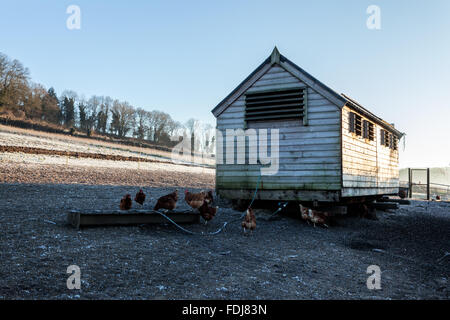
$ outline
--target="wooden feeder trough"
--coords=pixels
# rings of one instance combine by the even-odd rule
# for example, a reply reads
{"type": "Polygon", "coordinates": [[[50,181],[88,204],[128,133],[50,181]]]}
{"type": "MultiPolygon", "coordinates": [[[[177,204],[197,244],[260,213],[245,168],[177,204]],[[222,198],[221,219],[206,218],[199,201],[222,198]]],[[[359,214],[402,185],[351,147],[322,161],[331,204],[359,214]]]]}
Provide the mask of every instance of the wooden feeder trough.
{"type": "MultiPolygon", "coordinates": [[[[157,212],[153,210],[136,209],[126,211],[114,210],[113,211],[97,210],[93,210],[88,212],[72,211],[69,212],[67,218],[69,224],[78,229],[82,227],[93,226],[120,225],[129,225],[152,224],[170,222],[167,219],[157,212]]],[[[197,223],[200,221],[200,214],[190,211],[169,211],[163,214],[178,224],[197,223]]]]}

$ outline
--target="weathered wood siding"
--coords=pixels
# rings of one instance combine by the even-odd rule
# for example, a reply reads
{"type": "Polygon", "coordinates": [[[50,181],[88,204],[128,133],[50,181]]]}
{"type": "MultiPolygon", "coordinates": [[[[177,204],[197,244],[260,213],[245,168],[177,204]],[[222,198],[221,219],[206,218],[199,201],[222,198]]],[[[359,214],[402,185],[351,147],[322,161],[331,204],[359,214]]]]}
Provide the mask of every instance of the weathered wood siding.
{"type": "MultiPolygon", "coordinates": [[[[342,193],[342,197],[384,194],[394,193],[398,192],[398,156],[398,150],[393,150],[390,148],[380,145],[380,126],[374,123],[374,142],[363,138],[349,131],[349,111],[356,112],[345,105],[342,111],[342,182],[343,186],[342,193]]],[[[369,120],[362,116],[361,114],[362,120],[369,120]]]]}
{"type": "MultiPolygon", "coordinates": [[[[304,126],[301,120],[253,122],[248,122],[247,129],[279,129],[280,144],[279,151],[279,170],[277,174],[269,176],[262,176],[261,190],[341,190],[341,149],[340,132],[341,110],[315,91],[308,87],[308,125],[304,126]]],[[[217,164],[216,179],[216,185],[218,189],[254,189],[257,183],[259,167],[255,165],[248,165],[248,146],[246,152],[246,164],[225,164],[226,155],[224,151],[224,164],[217,164]]],[[[308,86],[279,66],[275,65],[271,68],[246,91],[253,92],[266,90],[302,87],[308,86]]],[[[245,97],[243,94],[217,118],[217,128],[225,135],[225,129],[245,129],[245,97]]]]}
{"type": "MultiPolygon", "coordinates": [[[[378,193],[389,194],[398,193],[399,183],[399,169],[398,165],[399,161],[399,154],[397,146],[397,151],[377,143],[377,149],[378,173],[377,178],[378,186],[378,193]]],[[[376,135],[379,141],[380,139],[380,126],[376,126],[376,135]]],[[[398,141],[397,144],[399,146],[398,141]]]]}

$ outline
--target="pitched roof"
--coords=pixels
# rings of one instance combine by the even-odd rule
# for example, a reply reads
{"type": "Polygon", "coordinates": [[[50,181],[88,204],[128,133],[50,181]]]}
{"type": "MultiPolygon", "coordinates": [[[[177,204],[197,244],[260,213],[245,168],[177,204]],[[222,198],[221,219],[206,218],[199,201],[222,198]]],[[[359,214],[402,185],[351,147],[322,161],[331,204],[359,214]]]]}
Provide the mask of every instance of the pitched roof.
{"type": "Polygon", "coordinates": [[[243,88],[249,87],[255,82],[274,64],[278,64],[286,70],[321,94],[335,104],[341,107],[345,104],[346,100],[336,92],[331,89],[318,80],[298,66],[279,53],[278,49],[275,47],[271,55],[266,59],[245,79],[211,111],[215,117],[219,116],[225,109],[241,96],[243,88]]]}
{"type": "Polygon", "coordinates": [[[396,129],[393,125],[380,118],[372,113],[356,101],[348,96],[342,93],[341,95],[347,100],[347,104],[349,107],[354,109],[368,118],[394,133],[399,137],[401,137],[405,134],[396,129]]]}
{"type": "Polygon", "coordinates": [[[275,46],[270,56],[266,59],[228,95],[212,110],[212,112],[216,118],[230,105],[236,100],[268,70],[272,65],[277,64],[293,75],[333,103],[341,108],[346,105],[362,113],[367,117],[381,125],[387,129],[392,131],[400,137],[404,134],[397,130],[389,123],[376,116],[354,100],[343,94],[338,93],[317,79],[281,54],[275,46]]]}

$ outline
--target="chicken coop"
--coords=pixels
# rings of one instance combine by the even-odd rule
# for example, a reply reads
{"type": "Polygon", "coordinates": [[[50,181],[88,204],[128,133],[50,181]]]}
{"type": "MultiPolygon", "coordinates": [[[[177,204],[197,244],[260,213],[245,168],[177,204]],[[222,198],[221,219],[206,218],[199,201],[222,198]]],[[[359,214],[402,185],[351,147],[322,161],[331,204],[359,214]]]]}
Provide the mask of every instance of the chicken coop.
{"type": "MultiPolygon", "coordinates": [[[[216,191],[220,196],[230,199],[252,199],[258,184],[257,200],[286,200],[322,202],[331,203],[373,200],[385,195],[397,194],[399,189],[398,151],[399,139],[404,135],[391,124],[377,116],[347,95],[337,93],[282,55],[275,47],[272,54],[212,110],[217,122],[216,167],[216,191]],[[261,175],[261,162],[255,163],[255,150],[247,143],[243,147],[238,147],[237,138],[239,132],[244,132],[244,139],[248,142],[252,132],[258,133],[265,129],[266,137],[258,136],[259,142],[263,139],[270,140],[273,130],[277,129],[278,139],[277,170],[274,174],[261,175]],[[245,159],[237,160],[239,151],[245,155],[245,159]],[[229,138],[230,134],[237,136],[229,138]]],[[[268,146],[268,153],[276,151],[273,147],[268,146]]]]}

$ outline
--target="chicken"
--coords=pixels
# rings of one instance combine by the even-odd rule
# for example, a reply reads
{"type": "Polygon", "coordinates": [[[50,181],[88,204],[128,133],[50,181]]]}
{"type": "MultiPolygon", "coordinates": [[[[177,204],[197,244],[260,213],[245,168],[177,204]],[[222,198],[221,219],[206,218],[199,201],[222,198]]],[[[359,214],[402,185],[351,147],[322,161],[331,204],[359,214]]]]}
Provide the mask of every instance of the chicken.
{"type": "Polygon", "coordinates": [[[246,215],[244,219],[241,224],[242,227],[245,235],[247,229],[250,230],[250,234],[256,227],[256,218],[252,208],[250,206],[247,210],[246,215]]]}
{"type": "Polygon", "coordinates": [[[176,208],[176,204],[178,199],[178,190],[175,190],[175,191],[167,195],[160,197],[157,202],[153,210],[157,210],[161,208],[163,209],[172,210],[176,208]]]}
{"type": "Polygon", "coordinates": [[[123,210],[129,210],[132,206],[131,194],[127,194],[121,199],[120,204],[120,209],[123,210]]]}
{"type": "Polygon", "coordinates": [[[299,203],[301,218],[309,223],[309,214],[308,216],[309,209],[305,207],[300,204],[299,203]]]}
{"type": "Polygon", "coordinates": [[[212,204],[214,201],[213,193],[210,189],[210,192],[209,190],[205,197],[205,202],[209,203],[207,204],[212,204]]]}
{"type": "Polygon", "coordinates": [[[210,221],[216,214],[219,208],[218,206],[214,207],[209,207],[207,201],[206,203],[206,199],[201,207],[198,208],[202,217],[205,221],[205,226],[209,220],[210,221]]]}
{"type": "Polygon", "coordinates": [[[311,209],[303,206],[300,203],[300,210],[302,219],[307,221],[307,223],[312,222],[315,228],[316,223],[317,224],[318,224],[328,228],[327,221],[327,219],[329,215],[327,212],[323,212],[318,210],[311,209]]]}
{"type": "Polygon", "coordinates": [[[352,204],[354,205],[348,207],[348,213],[351,214],[358,216],[359,218],[363,218],[373,220],[378,220],[376,214],[376,209],[369,203],[359,203],[355,204],[352,204]]]}
{"type": "Polygon", "coordinates": [[[141,188],[138,193],[136,195],[134,200],[142,206],[145,200],[146,196],[141,188]]]}
{"type": "Polygon", "coordinates": [[[314,227],[317,224],[321,225],[327,228],[328,228],[328,225],[326,224],[327,220],[328,214],[327,212],[322,212],[315,210],[310,209],[309,216],[310,221],[314,224],[314,227]]]}
{"type": "Polygon", "coordinates": [[[407,192],[403,189],[401,189],[398,194],[401,199],[403,199],[407,197],[407,192]]]}
{"type": "Polygon", "coordinates": [[[199,193],[192,193],[187,190],[185,190],[185,200],[188,205],[194,209],[199,209],[204,203],[207,195],[204,190],[199,193]]]}
{"type": "Polygon", "coordinates": [[[368,218],[369,214],[369,207],[365,204],[363,203],[358,205],[358,211],[360,218],[368,218]]]}

